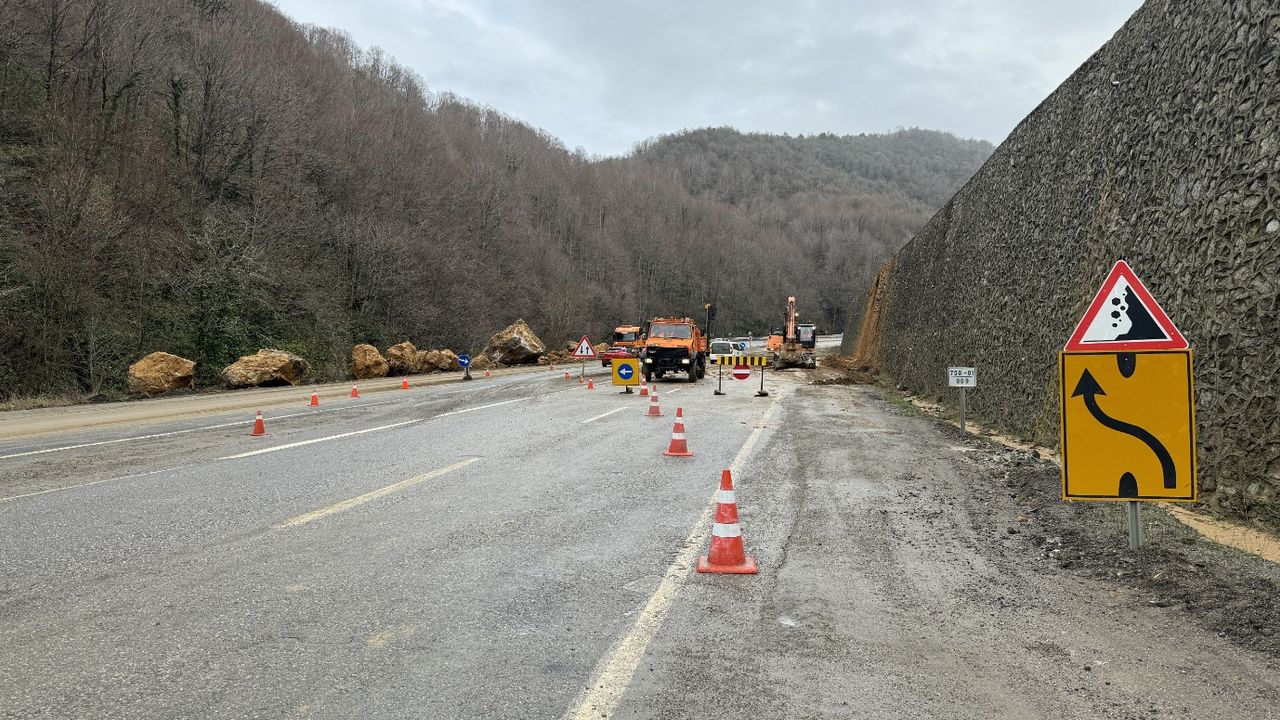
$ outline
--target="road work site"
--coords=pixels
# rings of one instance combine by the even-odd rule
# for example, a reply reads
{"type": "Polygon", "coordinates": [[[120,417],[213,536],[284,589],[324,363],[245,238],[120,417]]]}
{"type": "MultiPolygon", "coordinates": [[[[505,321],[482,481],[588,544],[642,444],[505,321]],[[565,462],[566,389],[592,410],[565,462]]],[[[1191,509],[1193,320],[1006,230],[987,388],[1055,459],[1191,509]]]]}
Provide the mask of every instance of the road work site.
{"type": "Polygon", "coordinates": [[[767,397],[756,397],[757,381],[726,381],[722,397],[707,383],[655,382],[657,395],[622,394],[598,364],[565,378],[561,367],[500,371],[489,378],[364,388],[355,399],[340,385],[318,387],[319,407],[309,406],[310,387],[261,390],[265,435],[250,438],[253,417],[226,395],[14,413],[0,432],[0,544],[3,550],[0,717],[565,718],[1152,718],[1280,718],[1280,622],[1275,602],[1280,566],[1205,540],[1171,518],[1148,512],[1148,545],[1129,553],[1117,505],[1062,503],[1055,464],[931,418],[885,387],[854,384],[834,369],[769,371],[767,397]],[[731,471],[743,545],[759,566],[755,575],[698,573],[694,566],[711,545],[725,469],[731,471]],[[670,457],[678,408],[690,457],[670,457]]]}

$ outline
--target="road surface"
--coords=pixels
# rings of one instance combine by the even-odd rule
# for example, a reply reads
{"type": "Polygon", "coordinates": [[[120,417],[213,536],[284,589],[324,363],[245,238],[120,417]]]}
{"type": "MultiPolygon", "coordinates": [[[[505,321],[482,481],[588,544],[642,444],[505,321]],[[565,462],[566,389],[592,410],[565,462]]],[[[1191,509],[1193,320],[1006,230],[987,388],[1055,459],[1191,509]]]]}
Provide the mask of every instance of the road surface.
{"type": "Polygon", "coordinates": [[[1085,578],[1012,545],[1002,528],[1018,510],[1001,491],[975,491],[991,481],[982,446],[962,440],[864,386],[810,385],[803,371],[769,374],[769,398],[754,397],[757,381],[726,381],[726,396],[715,397],[709,381],[660,383],[661,419],[645,417],[646,399],[619,394],[594,367],[595,391],[546,370],[382,392],[306,406],[309,389],[284,390],[266,414],[267,437],[248,438],[248,412],[184,412],[154,422],[130,418],[38,433],[0,432],[0,718],[905,718],[1280,718],[1280,669],[1273,654],[1250,649],[1167,608],[1131,603],[1104,581],[1085,578]],[[689,569],[708,543],[713,493],[723,467],[735,471],[745,542],[761,565],[759,576],[706,576],[689,569]],[[677,405],[684,409],[692,458],[664,458],[677,405]]]}

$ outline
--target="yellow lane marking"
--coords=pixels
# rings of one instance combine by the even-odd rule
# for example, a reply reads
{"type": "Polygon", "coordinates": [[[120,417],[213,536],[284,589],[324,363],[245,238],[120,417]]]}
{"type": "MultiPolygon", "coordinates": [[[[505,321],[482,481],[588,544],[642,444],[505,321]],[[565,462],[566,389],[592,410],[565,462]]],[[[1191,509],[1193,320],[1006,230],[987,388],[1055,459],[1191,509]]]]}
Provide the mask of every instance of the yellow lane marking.
{"type": "Polygon", "coordinates": [[[469,458],[448,466],[431,471],[338,503],[301,515],[290,518],[272,526],[277,529],[282,529],[300,526],[337,513],[345,511],[385,496],[414,486],[467,466],[481,458],[469,458]]]}
{"type": "MultiPolygon", "coordinates": [[[[564,716],[565,720],[598,720],[612,717],[632,679],[649,643],[661,628],[679,592],[693,568],[694,559],[707,543],[716,495],[712,495],[713,503],[707,506],[686,539],[683,547],[667,570],[658,587],[645,604],[629,632],[618,641],[597,667],[587,690],[582,693],[564,716]]],[[[752,432],[729,466],[736,476],[766,428],[766,422],[780,402],[779,398],[774,400],[754,425],[752,432]]]]}
{"type": "Polygon", "coordinates": [[[611,415],[632,408],[626,407],[620,407],[585,420],[581,421],[581,424],[587,424],[611,415]]]}

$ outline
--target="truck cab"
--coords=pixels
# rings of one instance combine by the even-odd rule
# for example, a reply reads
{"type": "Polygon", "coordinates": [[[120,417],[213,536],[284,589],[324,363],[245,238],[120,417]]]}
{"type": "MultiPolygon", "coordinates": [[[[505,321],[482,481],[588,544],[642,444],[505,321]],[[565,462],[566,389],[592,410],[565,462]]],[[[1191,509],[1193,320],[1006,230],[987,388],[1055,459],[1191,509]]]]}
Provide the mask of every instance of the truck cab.
{"type": "Polygon", "coordinates": [[[705,375],[706,369],[707,341],[692,318],[664,318],[655,318],[649,322],[641,360],[646,381],[660,379],[668,372],[681,372],[686,374],[690,383],[705,375]]]}

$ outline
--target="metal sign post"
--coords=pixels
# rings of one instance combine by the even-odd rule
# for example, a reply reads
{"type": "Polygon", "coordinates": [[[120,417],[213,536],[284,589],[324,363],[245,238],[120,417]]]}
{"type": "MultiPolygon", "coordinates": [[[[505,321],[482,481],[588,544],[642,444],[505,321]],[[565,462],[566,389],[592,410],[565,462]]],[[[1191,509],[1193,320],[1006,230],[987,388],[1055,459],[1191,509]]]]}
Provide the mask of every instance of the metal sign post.
{"type": "Polygon", "coordinates": [[[723,363],[717,362],[718,374],[718,381],[717,388],[714,392],[714,395],[725,395],[722,390],[723,384],[723,363]]]}
{"type": "Polygon", "coordinates": [[[760,390],[756,393],[756,397],[766,397],[770,394],[764,389],[765,375],[768,365],[762,363],[760,372],[761,376],[760,390]]]}
{"type": "Polygon", "coordinates": [[[459,366],[460,364],[464,370],[464,374],[462,380],[469,381],[473,379],[470,372],[470,368],[471,360],[469,354],[464,354],[458,357],[459,366]]]}
{"type": "Polygon", "coordinates": [[[963,433],[967,433],[967,420],[966,389],[972,387],[977,388],[976,367],[948,367],[948,386],[959,388],[960,417],[960,428],[963,433]]]}
{"type": "Polygon", "coordinates": [[[1143,529],[1140,516],[1140,503],[1136,501],[1125,502],[1129,537],[1129,548],[1132,550],[1137,550],[1142,546],[1144,539],[1143,529]]]}

